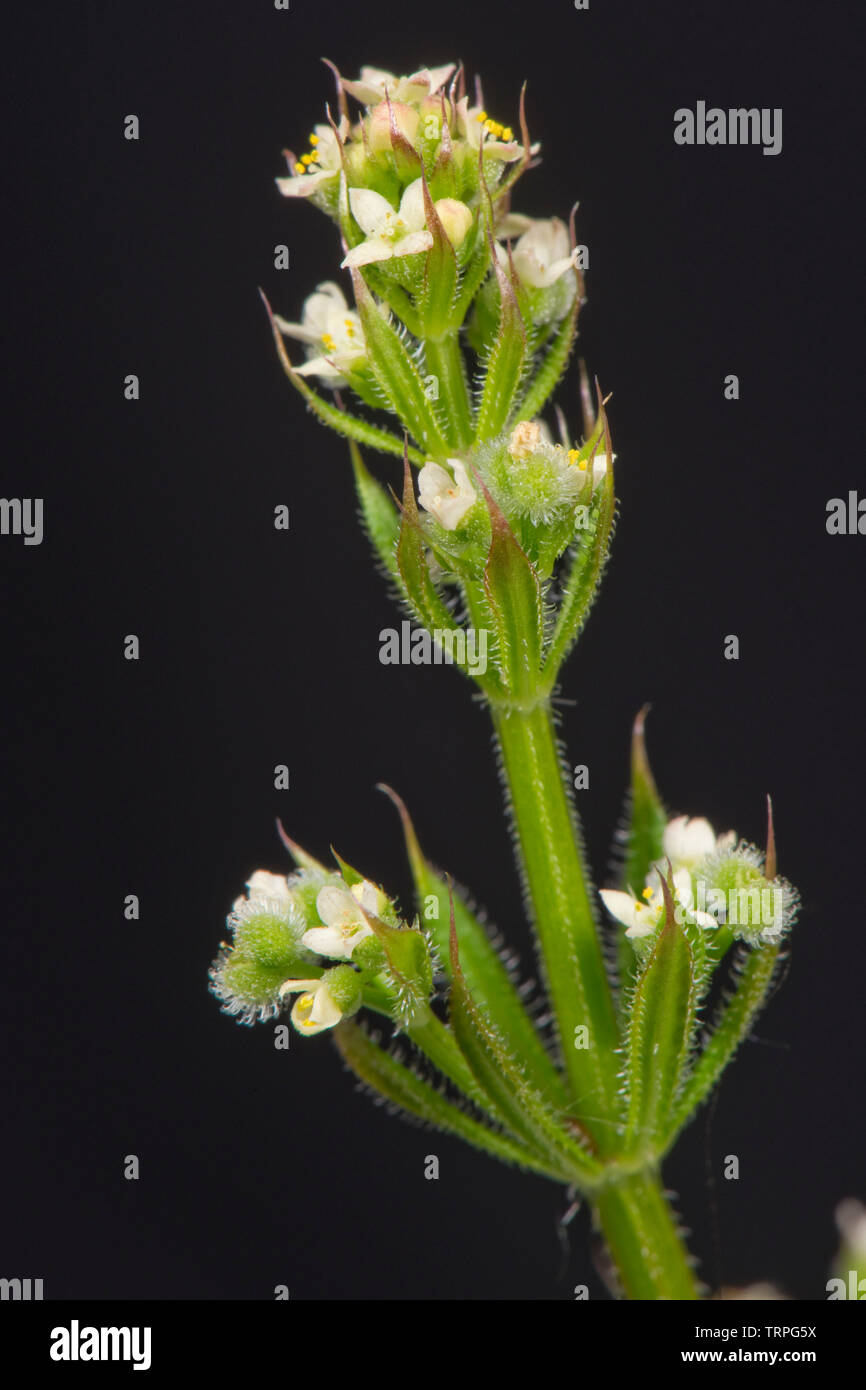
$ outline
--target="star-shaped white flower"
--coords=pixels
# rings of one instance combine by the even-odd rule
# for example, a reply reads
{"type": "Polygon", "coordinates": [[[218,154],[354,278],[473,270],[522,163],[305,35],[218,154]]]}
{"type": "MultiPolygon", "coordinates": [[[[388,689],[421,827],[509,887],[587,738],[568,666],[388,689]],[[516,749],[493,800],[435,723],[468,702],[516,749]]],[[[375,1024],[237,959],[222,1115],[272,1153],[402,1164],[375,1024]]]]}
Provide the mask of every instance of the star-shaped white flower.
{"type": "Polygon", "coordinates": [[[322,124],[315,126],[311,138],[311,150],[299,161],[290,163],[290,177],[278,177],[275,181],[281,194],[287,197],[309,197],[338,179],[341,169],[340,139],[345,139],[349,129],[348,121],[342,118],[339,127],[339,139],[330,125],[322,124]]]}
{"type": "Polygon", "coordinates": [[[360,319],[356,312],[350,309],[340,287],[335,282],[323,282],[304,304],[301,323],[288,322],[279,316],[274,317],[275,324],[284,335],[295,338],[314,350],[304,365],[296,369],[298,376],[315,374],[335,387],[345,383],[344,373],[360,363],[366,354],[366,345],[360,319]]]}
{"type": "Polygon", "coordinates": [[[320,955],[335,959],[351,959],[352,953],[360,942],[374,934],[360,908],[377,917],[381,915],[381,895],[376,886],[369,881],[365,880],[347,889],[331,886],[322,887],[317,898],[317,910],[323,926],[310,928],[303,934],[303,944],[320,955]]]}
{"type": "Polygon", "coordinates": [[[313,1035],[336,1025],[342,1017],[342,1011],[336,1003],[325,981],[318,979],[289,979],[280,988],[280,996],[294,992],[301,992],[291,1011],[291,1021],[299,1032],[306,1035],[313,1035]]]}
{"type": "Polygon", "coordinates": [[[387,96],[392,101],[410,103],[419,102],[439,91],[454,71],[454,63],[432,69],[422,69],[406,77],[399,77],[387,71],[367,66],[362,67],[359,80],[341,79],[341,85],[346,92],[365,105],[371,106],[384,101],[387,96]]]}
{"type": "MultiPolygon", "coordinates": [[[[648,883],[640,900],[630,893],[617,890],[601,890],[601,896],[609,913],[626,927],[626,936],[633,940],[639,940],[654,935],[664,921],[665,903],[661,885],[651,887],[648,883]]],[[[674,900],[687,918],[706,929],[715,929],[718,924],[712,915],[694,908],[694,893],[690,871],[683,867],[673,873],[674,900]]]]}
{"type": "Polygon", "coordinates": [[[419,473],[419,504],[439,522],[445,530],[454,531],[477,501],[477,494],[470,481],[462,460],[450,458],[446,461],[453,472],[453,476],[442,466],[432,461],[425,463],[419,473]]]}
{"type": "MultiPolygon", "coordinates": [[[[549,288],[568,272],[576,269],[578,261],[578,248],[571,249],[568,228],[559,218],[532,219],[519,214],[510,214],[497,226],[497,236],[506,238],[517,236],[511,255],[515,271],[521,281],[533,288],[549,288]]],[[[508,257],[504,247],[497,243],[497,254],[502,264],[507,265],[508,257]]]]}
{"type": "MultiPolygon", "coordinates": [[[[341,265],[351,267],[426,252],[433,246],[433,236],[427,227],[422,181],[420,176],[404,190],[398,211],[394,209],[387,199],[372,189],[355,188],[349,189],[349,203],[354,218],[365,234],[365,239],[347,253],[341,265]]],[[[456,246],[461,245],[473,221],[471,210],[460,201],[451,198],[438,200],[434,205],[449,239],[456,246]]]]}

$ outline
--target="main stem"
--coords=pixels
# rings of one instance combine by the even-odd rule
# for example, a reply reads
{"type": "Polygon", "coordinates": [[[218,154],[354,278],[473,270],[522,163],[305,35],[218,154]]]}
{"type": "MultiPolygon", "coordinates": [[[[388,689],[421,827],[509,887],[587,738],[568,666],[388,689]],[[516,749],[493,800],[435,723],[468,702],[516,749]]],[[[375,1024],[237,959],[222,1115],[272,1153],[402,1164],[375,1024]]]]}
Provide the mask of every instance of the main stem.
{"type": "Polygon", "coordinates": [[[576,1102],[580,1107],[601,1154],[616,1147],[616,1079],[619,1038],[612,999],[584,871],[577,814],[566,788],[549,702],[542,697],[531,706],[493,705],[493,716],[528,901],[539,942],[546,983],[557,1018],[562,1053],[576,1102]]]}
{"type": "Polygon", "coordinates": [[[600,1156],[612,1159],[611,1183],[592,1196],[594,1212],[608,1246],[624,1293],[630,1299],[696,1299],[699,1291],[657,1171],[616,1174],[615,1158],[620,1140],[618,1120],[618,1082],[620,1037],[584,867],[579,821],[558,745],[549,700],[540,697],[535,704],[492,704],[492,712],[529,908],[537,933],[548,992],[555,1011],[563,1056],[576,1104],[576,1116],[592,1136],[600,1156]],[[588,1030],[589,1047],[578,1046],[582,1026],[588,1030]]]}
{"type": "Polygon", "coordinates": [[[623,1294],[630,1300],[696,1300],[700,1296],[694,1273],[657,1171],[650,1170],[623,1178],[593,1197],[594,1212],[612,1258],[623,1294]]]}

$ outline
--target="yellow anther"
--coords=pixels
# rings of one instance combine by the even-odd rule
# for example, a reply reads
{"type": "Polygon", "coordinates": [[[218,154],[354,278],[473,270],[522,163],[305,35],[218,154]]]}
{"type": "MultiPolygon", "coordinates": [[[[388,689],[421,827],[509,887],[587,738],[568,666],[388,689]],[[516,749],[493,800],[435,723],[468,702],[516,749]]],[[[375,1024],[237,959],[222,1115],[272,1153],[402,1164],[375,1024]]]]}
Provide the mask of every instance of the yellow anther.
{"type": "Polygon", "coordinates": [[[309,141],[310,145],[314,147],[319,144],[319,137],[316,133],[311,133],[309,137],[309,141]]]}
{"type": "Polygon", "coordinates": [[[329,334],[327,333],[322,335],[322,343],[326,350],[330,351],[334,351],[336,347],[335,339],[329,334]]]}
{"type": "Polygon", "coordinates": [[[513,130],[509,127],[505,127],[502,132],[502,138],[507,142],[512,141],[514,137],[513,130]]]}
{"type": "Polygon", "coordinates": [[[642,896],[647,900],[651,899],[653,895],[653,889],[650,887],[645,887],[643,891],[642,896]]]}
{"type": "Polygon", "coordinates": [[[307,172],[305,167],[302,163],[298,162],[294,165],[294,172],[299,175],[307,172]]]}
{"type": "Polygon", "coordinates": [[[487,114],[485,110],[480,110],[475,117],[477,121],[483,124],[487,119],[487,114]]]}
{"type": "Polygon", "coordinates": [[[301,156],[301,162],[304,166],[309,165],[312,161],[314,157],[311,153],[308,152],[301,156]]]}

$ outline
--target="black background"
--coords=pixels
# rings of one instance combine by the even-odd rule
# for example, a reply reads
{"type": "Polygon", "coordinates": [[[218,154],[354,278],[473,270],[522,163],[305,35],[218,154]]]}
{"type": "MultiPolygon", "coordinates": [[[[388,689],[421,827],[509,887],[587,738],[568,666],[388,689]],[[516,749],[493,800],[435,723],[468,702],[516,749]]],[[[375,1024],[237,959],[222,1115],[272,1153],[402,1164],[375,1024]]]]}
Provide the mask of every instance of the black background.
{"type": "MultiPolygon", "coordinates": [[[[854,6],[773,3],[515,4],[310,4],[295,0],[287,14],[257,3],[43,6],[6,24],[6,402],[3,495],[45,497],[44,544],[3,537],[5,1069],[2,1275],[44,1278],[46,1297],[268,1299],[279,1282],[296,1298],[567,1299],[580,1281],[604,1299],[579,1215],[564,1277],[555,1230],[563,1195],[445,1138],[402,1125],[356,1094],[326,1037],[276,1053],[271,1028],[240,1029],[220,1014],[205,985],[227,910],[253,868],[284,868],[273,817],[320,856],[330,844],[409,902],[396,816],[373,784],[385,779],[407,798],[428,851],[472,889],[532,963],[484,714],[454,671],[380,666],[378,631],[398,620],[357,524],[346,447],[307,416],[277,366],[256,286],[290,319],[339,260],[335,230],[314,208],[277,196],[283,146],[299,149],[334,91],[323,53],[352,77],[365,62],[402,72],[459,58],[483,76],[486,108],[513,125],[524,78],[531,131],[546,156],[514,203],[532,215],[564,214],[580,198],[579,237],[591,250],[580,347],[611,400],[621,515],[606,586],[564,683],[568,759],[590,765],[591,789],[580,794],[592,863],[603,876],[626,776],[630,720],[650,700],[650,753],[669,805],[761,841],[765,793],[774,794],[781,865],[805,896],[787,980],[707,1113],[688,1132],[665,1168],[709,1284],[775,1278],[798,1298],[822,1298],[836,1240],[831,1213],[841,1197],[866,1194],[863,1166],[863,538],[826,535],[826,500],[865,486],[861,418],[863,16],[854,6]],[[676,147],[673,111],[707,104],[784,108],[784,149],[676,147]],[[141,375],[141,401],[123,401],[126,373],[141,375]],[[123,921],[125,894],[140,895],[141,921],[123,921]],[[291,532],[272,529],[278,502],[291,506],[291,532]],[[290,765],[291,790],[273,790],[274,764],[290,765]],[[123,140],[125,114],[140,115],[141,141],[123,140]],[[142,640],[138,664],[122,659],[126,633],[142,640]],[[277,242],[290,245],[291,270],[272,269],[277,242]],[[740,401],[723,400],[726,373],[740,376],[740,401]],[[723,660],[724,636],[740,636],[740,661],[723,660]],[[440,1182],[422,1177],[427,1153],[440,1155],[440,1182]],[[740,1181],[722,1179],[726,1154],[740,1156],[740,1181]],[[123,1159],[138,1154],[141,1180],[124,1181],[123,1159]]],[[[575,367],[557,396],[576,423],[575,367]]]]}

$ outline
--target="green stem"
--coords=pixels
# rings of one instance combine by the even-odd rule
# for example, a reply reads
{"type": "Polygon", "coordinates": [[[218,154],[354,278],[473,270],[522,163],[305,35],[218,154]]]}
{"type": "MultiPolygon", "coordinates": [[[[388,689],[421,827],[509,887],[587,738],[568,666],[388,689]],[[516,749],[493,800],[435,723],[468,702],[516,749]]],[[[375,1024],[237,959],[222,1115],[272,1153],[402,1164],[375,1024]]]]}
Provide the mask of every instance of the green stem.
{"type": "Polygon", "coordinates": [[[548,701],[542,699],[530,707],[492,703],[493,721],[501,752],[503,771],[530,910],[538,936],[546,983],[556,1016],[562,1052],[578,1112],[602,1154],[616,1149],[617,1082],[619,1037],[612,998],[584,872],[578,820],[565,780],[548,701]],[[579,1029],[588,1029],[588,1047],[579,1046],[584,1039],[579,1029]]]}
{"type": "Polygon", "coordinates": [[[631,1300],[696,1300],[700,1296],[697,1282],[658,1173],[650,1170],[627,1177],[596,1194],[593,1199],[594,1212],[612,1258],[624,1296],[631,1300]]]}
{"type": "Polygon", "coordinates": [[[465,366],[457,332],[452,332],[437,340],[425,339],[425,354],[428,373],[434,375],[438,381],[440,416],[446,422],[448,442],[458,448],[466,448],[472,441],[472,431],[469,392],[465,366]]]}

